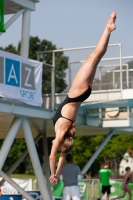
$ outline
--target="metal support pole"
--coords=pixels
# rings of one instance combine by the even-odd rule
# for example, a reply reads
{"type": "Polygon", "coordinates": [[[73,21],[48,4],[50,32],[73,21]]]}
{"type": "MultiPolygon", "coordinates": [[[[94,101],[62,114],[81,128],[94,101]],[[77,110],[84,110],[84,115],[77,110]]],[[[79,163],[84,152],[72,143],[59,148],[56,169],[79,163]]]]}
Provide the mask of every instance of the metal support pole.
{"type": "Polygon", "coordinates": [[[101,71],[101,67],[99,67],[99,82],[100,82],[99,86],[99,90],[102,90],[101,85],[102,87],[102,78],[101,71]]]}
{"type": "Polygon", "coordinates": [[[49,162],[48,150],[47,141],[46,132],[44,132],[43,137],[43,144],[44,152],[45,164],[46,174],[47,186],[50,197],[51,200],[52,200],[51,185],[49,179],[50,175],[49,162]]]}
{"type": "MultiPolygon", "coordinates": [[[[102,77],[101,70],[101,66],[99,69],[99,82],[100,80],[99,86],[99,90],[102,90],[101,86],[103,85],[101,85],[102,81],[102,77]]],[[[99,112],[99,127],[103,126],[102,125],[102,109],[100,107],[99,112]]]]}
{"type": "Polygon", "coordinates": [[[52,64],[53,68],[51,70],[52,74],[51,72],[51,109],[54,110],[55,106],[55,54],[53,51],[52,58],[52,64]]]}
{"type": "Polygon", "coordinates": [[[102,110],[103,109],[99,108],[99,127],[102,127],[102,121],[103,123],[102,114],[102,110]]]}
{"type": "Polygon", "coordinates": [[[11,185],[21,194],[27,199],[30,200],[34,200],[34,198],[33,198],[27,193],[17,184],[9,177],[2,171],[0,171],[0,175],[11,185]]]}
{"type": "MultiPolygon", "coordinates": [[[[127,89],[129,89],[129,64],[126,64],[127,74],[126,72],[127,82],[127,89]]],[[[128,120],[130,115],[130,110],[128,106],[127,108],[128,120]]]]}
{"type": "Polygon", "coordinates": [[[30,29],[30,18],[31,12],[30,10],[26,10],[23,14],[22,27],[21,43],[21,46],[20,55],[24,57],[28,58],[29,52],[29,45],[30,29]]]}
{"type": "Polygon", "coordinates": [[[126,70],[127,68],[127,89],[129,89],[129,64],[125,65],[127,66],[126,70]]]}
{"type": "Polygon", "coordinates": [[[33,139],[32,134],[27,118],[24,118],[22,124],[24,132],[24,134],[27,146],[31,160],[34,170],[36,177],[38,181],[41,194],[43,200],[50,200],[50,197],[47,189],[46,182],[44,178],[44,177],[40,163],[36,149],[33,139]]]}
{"type": "Polygon", "coordinates": [[[121,99],[122,97],[122,92],[123,86],[122,73],[122,47],[120,43],[119,47],[120,45],[120,83],[121,95],[121,99]]]}
{"type": "Polygon", "coordinates": [[[6,159],[11,147],[15,137],[22,121],[22,118],[15,118],[7,135],[1,148],[0,153],[0,170],[2,169],[6,159]]]}
{"type": "MultiPolygon", "coordinates": [[[[8,175],[12,174],[13,171],[14,173],[14,171],[25,157],[27,156],[28,152],[27,148],[23,153],[18,159],[11,167],[6,173],[8,175]]],[[[35,139],[35,143],[39,142],[37,141],[43,136],[39,134],[35,139]]],[[[5,181],[3,178],[0,182],[0,186],[2,186],[5,181]]]]}
{"type": "Polygon", "coordinates": [[[113,89],[115,89],[115,74],[113,70],[113,89]]]}
{"type": "Polygon", "coordinates": [[[116,131],[114,130],[110,130],[110,131],[104,140],[100,145],[99,147],[93,155],[85,166],[82,170],[82,172],[80,173],[85,174],[95,160],[102,150],[107,143],[110,139],[114,133],[116,131]]]}
{"type": "Polygon", "coordinates": [[[71,65],[72,64],[68,63],[68,84],[70,90],[71,84],[71,65]]]}

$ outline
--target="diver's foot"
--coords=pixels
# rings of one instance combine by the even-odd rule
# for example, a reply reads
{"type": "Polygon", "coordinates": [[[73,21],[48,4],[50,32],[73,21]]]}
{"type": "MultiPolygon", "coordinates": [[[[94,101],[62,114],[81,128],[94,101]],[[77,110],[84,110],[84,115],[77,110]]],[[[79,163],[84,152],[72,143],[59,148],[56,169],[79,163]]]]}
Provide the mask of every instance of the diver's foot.
{"type": "Polygon", "coordinates": [[[116,29],[115,20],[116,22],[116,14],[118,13],[114,12],[110,15],[110,19],[109,17],[106,27],[110,32],[111,32],[116,29]]]}

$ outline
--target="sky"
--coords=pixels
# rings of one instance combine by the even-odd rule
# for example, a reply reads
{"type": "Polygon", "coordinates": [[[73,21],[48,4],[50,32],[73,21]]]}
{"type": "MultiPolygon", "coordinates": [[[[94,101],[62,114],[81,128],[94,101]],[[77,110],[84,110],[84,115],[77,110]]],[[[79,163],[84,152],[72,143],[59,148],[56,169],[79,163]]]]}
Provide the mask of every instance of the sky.
{"type": "MultiPolygon", "coordinates": [[[[40,0],[40,2],[36,4],[36,11],[31,12],[31,16],[30,33],[31,36],[38,36],[41,40],[45,39],[52,42],[53,45],[56,45],[57,48],[72,48],[77,47],[92,46],[96,45],[101,35],[107,21],[110,15],[113,11],[117,11],[116,29],[111,35],[109,44],[122,43],[122,56],[133,56],[133,0],[52,0],[40,0]]],[[[21,38],[21,33],[22,17],[19,17],[7,30],[7,31],[0,36],[0,46],[5,47],[11,44],[17,46],[21,38]]],[[[5,16],[5,22],[12,16],[10,15],[5,16]]]]}

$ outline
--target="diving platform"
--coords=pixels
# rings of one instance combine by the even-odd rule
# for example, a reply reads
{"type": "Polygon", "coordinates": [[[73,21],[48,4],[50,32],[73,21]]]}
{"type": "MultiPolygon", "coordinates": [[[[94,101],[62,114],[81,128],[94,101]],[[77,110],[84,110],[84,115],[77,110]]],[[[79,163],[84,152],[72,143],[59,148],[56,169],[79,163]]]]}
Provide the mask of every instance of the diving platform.
{"type": "MultiPolygon", "coordinates": [[[[133,115],[132,111],[133,105],[133,89],[129,89],[119,90],[113,89],[115,90],[99,91],[92,91],[92,92],[91,96],[82,103],[79,109],[76,121],[77,122],[77,126],[80,125],[95,127],[104,128],[122,128],[133,127],[133,115]],[[97,110],[97,112],[93,113],[93,110],[97,110]],[[90,114],[88,113],[86,112],[90,112],[90,114]]],[[[66,93],[62,93],[60,94],[56,94],[55,97],[56,101],[56,105],[55,109],[57,109],[58,105],[64,100],[67,94],[66,93]]],[[[50,103],[50,95],[43,95],[43,102],[46,107],[49,107],[50,103]]],[[[91,129],[91,131],[92,132],[88,131],[88,135],[93,134],[91,129]]],[[[94,127],[94,131],[97,135],[97,132],[94,127]]],[[[86,131],[83,131],[82,134],[83,136],[85,133],[86,131]]],[[[78,134],[79,126],[77,129],[77,136],[78,134]]],[[[104,135],[104,130],[103,133],[104,135]]],[[[89,131],[89,127],[88,128],[89,131]]]]}

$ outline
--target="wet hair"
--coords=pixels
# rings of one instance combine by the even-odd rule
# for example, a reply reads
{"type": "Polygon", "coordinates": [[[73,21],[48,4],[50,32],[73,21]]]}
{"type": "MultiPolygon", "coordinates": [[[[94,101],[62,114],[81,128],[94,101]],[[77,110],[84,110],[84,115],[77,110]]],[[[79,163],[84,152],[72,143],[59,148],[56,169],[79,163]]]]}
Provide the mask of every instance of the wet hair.
{"type": "Polygon", "coordinates": [[[75,135],[75,122],[73,122],[67,132],[66,135],[72,137],[72,139],[75,135]]]}
{"type": "Polygon", "coordinates": [[[130,170],[130,167],[126,167],[125,170],[126,171],[130,170]]]}
{"type": "Polygon", "coordinates": [[[67,135],[65,135],[65,136],[61,144],[60,143],[59,151],[63,153],[67,153],[71,151],[74,145],[74,141],[73,138],[67,135]]]}
{"type": "Polygon", "coordinates": [[[73,139],[75,135],[75,122],[73,122],[66,133],[62,142],[59,148],[59,151],[63,153],[67,153],[71,151],[74,145],[74,140],[73,139]]]}
{"type": "Polygon", "coordinates": [[[73,159],[72,155],[70,153],[66,155],[66,160],[67,162],[71,162],[73,159]]]}

